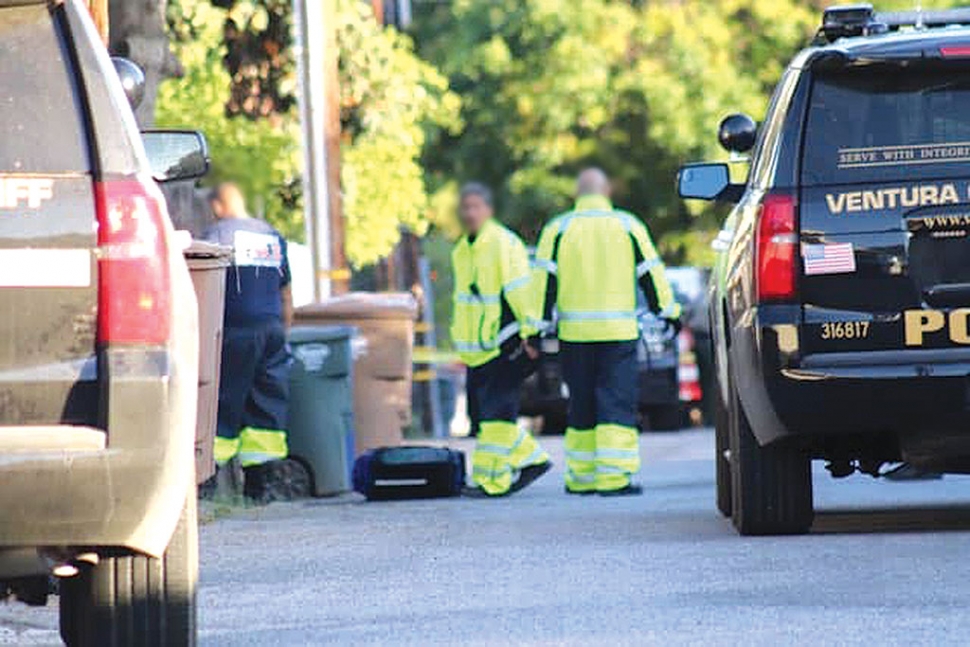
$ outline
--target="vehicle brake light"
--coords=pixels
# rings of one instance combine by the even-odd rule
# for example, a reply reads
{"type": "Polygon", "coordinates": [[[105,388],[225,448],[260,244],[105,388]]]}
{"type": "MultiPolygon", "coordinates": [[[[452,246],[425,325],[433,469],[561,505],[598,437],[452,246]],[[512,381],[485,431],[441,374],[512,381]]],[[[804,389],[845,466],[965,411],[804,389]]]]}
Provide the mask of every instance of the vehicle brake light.
{"type": "Polygon", "coordinates": [[[798,229],[795,197],[787,194],[769,194],[764,200],[758,224],[757,245],[757,292],[759,302],[792,300],[796,294],[796,281],[798,262],[798,229]]]}
{"type": "Polygon", "coordinates": [[[955,45],[953,46],[945,46],[940,48],[940,54],[945,58],[970,58],[970,45],[955,45]]]}
{"type": "Polygon", "coordinates": [[[129,344],[162,345],[170,338],[171,301],[167,235],[164,220],[168,214],[163,196],[152,180],[125,179],[95,183],[98,223],[99,267],[99,298],[98,341],[103,344],[129,344]]]}

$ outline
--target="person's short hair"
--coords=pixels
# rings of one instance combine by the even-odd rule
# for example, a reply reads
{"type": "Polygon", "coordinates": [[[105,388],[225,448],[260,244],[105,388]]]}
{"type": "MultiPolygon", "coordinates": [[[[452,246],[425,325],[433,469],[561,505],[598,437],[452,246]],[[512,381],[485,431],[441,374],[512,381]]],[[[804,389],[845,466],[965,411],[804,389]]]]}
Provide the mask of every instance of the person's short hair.
{"type": "Polygon", "coordinates": [[[492,190],[484,184],[479,182],[469,182],[462,186],[460,193],[460,200],[464,201],[467,197],[476,196],[483,200],[489,207],[494,207],[494,199],[492,190]]]}
{"type": "Polygon", "coordinates": [[[223,197],[226,192],[232,189],[239,191],[241,191],[239,185],[233,182],[227,182],[221,182],[212,187],[208,194],[208,201],[210,205],[216,202],[221,202],[223,197]]]}

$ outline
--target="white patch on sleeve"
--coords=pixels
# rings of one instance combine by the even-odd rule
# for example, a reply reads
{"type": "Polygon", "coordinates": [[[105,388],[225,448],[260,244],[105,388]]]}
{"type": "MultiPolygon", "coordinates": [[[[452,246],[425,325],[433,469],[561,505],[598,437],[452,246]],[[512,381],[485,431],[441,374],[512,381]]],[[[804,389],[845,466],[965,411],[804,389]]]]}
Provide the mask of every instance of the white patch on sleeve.
{"type": "Polygon", "coordinates": [[[0,288],[88,288],[92,282],[92,254],[90,250],[80,249],[0,249],[0,288]]]}
{"type": "Polygon", "coordinates": [[[240,266],[278,268],[282,267],[282,248],[278,238],[274,235],[239,230],[234,233],[235,265],[240,266]]]}

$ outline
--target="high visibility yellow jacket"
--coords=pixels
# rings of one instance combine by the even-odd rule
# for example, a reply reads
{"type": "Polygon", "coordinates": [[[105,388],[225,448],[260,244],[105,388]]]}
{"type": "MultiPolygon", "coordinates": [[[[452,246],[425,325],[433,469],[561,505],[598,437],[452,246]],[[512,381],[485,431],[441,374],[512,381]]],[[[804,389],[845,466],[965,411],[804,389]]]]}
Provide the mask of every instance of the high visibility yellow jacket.
{"type": "Polygon", "coordinates": [[[553,219],[543,230],[536,255],[534,289],[544,327],[552,327],[554,305],[556,311],[559,339],[569,342],[600,342],[637,340],[640,334],[637,310],[637,285],[641,287],[650,310],[662,318],[679,319],[681,309],[666,277],[664,267],[645,225],[632,214],[615,209],[608,199],[598,196],[586,196],[579,200],[574,210],[553,219]]]}
{"type": "Polygon", "coordinates": [[[537,314],[534,310],[536,303],[532,289],[530,264],[527,250],[520,238],[514,233],[494,220],[489,220],[473,241],[467,235],[457,242],[452,254],[455,283],[451,332],[452,341],[463,362],[472,367],[480,366],[500,355],[502,345],[513,339],[526,337],[536,334],[537,314]]]}

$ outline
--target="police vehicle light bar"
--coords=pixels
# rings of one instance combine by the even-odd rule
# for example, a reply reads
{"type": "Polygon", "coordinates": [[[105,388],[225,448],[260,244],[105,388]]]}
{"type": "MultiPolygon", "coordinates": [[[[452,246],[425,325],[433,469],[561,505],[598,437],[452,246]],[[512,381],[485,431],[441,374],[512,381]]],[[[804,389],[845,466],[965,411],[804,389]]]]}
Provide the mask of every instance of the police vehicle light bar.
{"type": "Polygon", "coordinates": [[[970,7],[942,10],[920,10],[877,13],[871,4],[857,4],[831,7],[824,12],[822,25],[817,38],[818,43],[831,43],[841,38],[878,35],[906,27],[917,29],[937,28],[958,25],[970,25],[970,7]]]}

